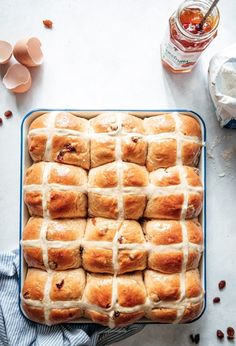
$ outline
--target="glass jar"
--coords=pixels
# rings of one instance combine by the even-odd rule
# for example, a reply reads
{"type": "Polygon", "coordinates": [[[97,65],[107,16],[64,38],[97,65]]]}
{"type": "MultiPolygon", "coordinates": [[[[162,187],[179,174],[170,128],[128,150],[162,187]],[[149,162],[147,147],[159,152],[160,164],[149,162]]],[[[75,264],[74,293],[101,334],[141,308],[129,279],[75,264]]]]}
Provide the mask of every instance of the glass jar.
{"type": "Polygon", "coordinates": [[[179,73],[190,72],[201,54],[207,47],[217,34],[217,29],[220,17],[218,8],[215,7],[205,22],[203,26],[199,25],[210,6],[212,2],[208,0],[197,1],[195,0],[185,0],[180,6],[176,12],[169,18],[169,26],[167,34],[161,45],[161,57],[163,65],[169,70],[175,73],[179,73]]]}

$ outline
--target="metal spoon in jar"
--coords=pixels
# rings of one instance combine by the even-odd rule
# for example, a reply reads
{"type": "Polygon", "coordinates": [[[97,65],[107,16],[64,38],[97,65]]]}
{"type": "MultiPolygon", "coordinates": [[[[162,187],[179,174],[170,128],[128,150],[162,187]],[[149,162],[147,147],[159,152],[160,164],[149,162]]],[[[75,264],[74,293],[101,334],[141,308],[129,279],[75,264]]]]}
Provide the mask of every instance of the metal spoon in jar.
{"type": "Polygon", "coordinates": [[[206,20],[211,13],[212,11],[219,1],[220,0],[214,0],[211,5],[210,7],[203,18],[200,23],[196,25],[196,29],[198,30],[202,30],[204,24],[206,20]]]}

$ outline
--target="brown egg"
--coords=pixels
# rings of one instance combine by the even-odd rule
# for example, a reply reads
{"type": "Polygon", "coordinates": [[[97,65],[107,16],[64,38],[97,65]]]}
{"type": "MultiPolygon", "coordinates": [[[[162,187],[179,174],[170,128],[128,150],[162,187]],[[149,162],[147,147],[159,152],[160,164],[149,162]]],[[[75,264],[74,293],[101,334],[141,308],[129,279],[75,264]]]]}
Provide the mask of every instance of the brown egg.
{"type": "Polygon", "coordinates": [[[3,83],[7,89],[15,93],[23,93],[27,91],[31,86],[31,76],[29,70],[24,66],[18,63],[15,64],[9,67],[4,77],[3,78],[3,83]]]}
{"type": "Polygon", "coordinates": [[[13,52],[15,59],[21,63],[22,64],[31,67],[37,66],[41,64],[42,64],[43,59],[43,55],[41,49],[41,43],[38,38],[34,37],[30,37],[32,38],[26,38],[21,40],[16,43],[14,47],[13,52]]]}
{"type": "Polygon", "coordinates": [[[12,55],[13,48],[12,48],[11,44],[5,41],[0,41],[0,64],[7,64],[10,59],[12,55]]]}

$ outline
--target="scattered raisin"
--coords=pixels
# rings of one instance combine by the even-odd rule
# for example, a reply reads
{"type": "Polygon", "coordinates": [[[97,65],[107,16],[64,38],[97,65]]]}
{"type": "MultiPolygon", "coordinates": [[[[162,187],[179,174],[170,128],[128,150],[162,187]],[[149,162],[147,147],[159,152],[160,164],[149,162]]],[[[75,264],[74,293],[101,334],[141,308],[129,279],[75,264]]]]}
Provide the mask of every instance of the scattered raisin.
{"type": "Polygon", "coordinates": [[[200,334],[196,334],[195,337],[192,333],[190,336],[190,338],[192,342],[192,343],[199,344],[200,340],[200,334]]]}
{"type": "Polygon", "coordinates": [[[48,262],[50,269],[54,269],[53,270],[57,268],[57,263],[53,261],[49,261],[49,264],[48,262]]]}
{"type": "Polygon", "coordinates": [[[65,148],[68,152],[76,152],[76,148],[72,145],[71,144],[67,144],[66,143],[65,148]]]}
{"type": "Polygon", "coordinates": [[[26,291],[23,295],[23,296],[25,299],[29,299],[30,297],[30,295],[28,291],[26,291]]]}
{"type": "Polygon", "coordinates": [[[219,303],[220,302],[220,298],[219,297],[215,297],[213,300],[213,303],[219,303]]]}
{"type": "Polygon", "coordinates": [[[62,150],[60,150],[59,154],[57,156],[57,160],[59,161],[63,161],[63,156],[68,152],[76,152],[76,148],[72,145],[70,144],[66,144],[62,150]]]}
{"type": "Polygon", "coordinates": [[[108,305],[107,303],[105,307],[106,309],[111,308],[109,307],[111,306],[109,302],[108,305]]]}
{"type": "Polygon", "coordinates": [[[115,311],[114,313],[114,317],[117,318],[120,316],[120,312],[119,311],[115,311]]]}
{"type": "Polygon", "coordinates": [[[137,143],[139,139],[140,138],[136,136],[132,136],[134,137],[131,137],[131,140],[135,143],[137,143]]]}
{"type": "Polygon", "coordinates": [[[221,280],[218,285],[218,286],[221,291],[224,287],[225,289],[226,283],[226,281],[225,280],[221,280]]]}
{"type": "Polygon", "coordinates": [[[57,160],[59,161],[63,161],[63,155],[61,150],[57,156],[57,160]]]}
{"type": "Polygon", "coordinates": [[[0,118],[0,127],[3,123],[3,121],[1,117],[0,118]]]}
{"type": "Polygon", "coordinates": [[[123,242],[124,237],[122,236],[121,235],[118,239],[119,243],[122,244],[123,242]]]}
{"type": "Polygon", "coordinates": [[[13,114],[12,111],[8,110],[9,111],[5,111],[4,115],[6,118],[10,118],[13,114]]]}
{"type": "Polygon", "coordinates": [[[60,289],[61,289],[64,284],[64,279],[62,279],[61,282],[56,284],[57,288],[60,289]]]}
{"type": "Polygon", "coordinates": [[[200,334],[196,334],[195,337],[195,344],[199,344],[200,340],[200,334]]]}
{"type": "Polygon", "coordinates": [[[43,23],[45,27],[51,29],[53,25],[53,22],[51,20],[47,19],[42,21],[44,22],[43,23]]]}
{"type": "Polygon", "coordinates": [[[192,333],[190,336],[190,338],[193,344],[195,342],[195,338],[192,333]]]}
{"type": "Polygon", "coordinates": [[[234,339],[235,335],[235,333],[234,328],[230,327],[228,327],[227,330],[227,338],[230,340],[234,339]]]}
{"type": "Polygon", "coordinates": [[[216,334],[217,336],[217,338],[222,339],[224,338],[224,334],[221,330],[217,330],[216,334]]]}

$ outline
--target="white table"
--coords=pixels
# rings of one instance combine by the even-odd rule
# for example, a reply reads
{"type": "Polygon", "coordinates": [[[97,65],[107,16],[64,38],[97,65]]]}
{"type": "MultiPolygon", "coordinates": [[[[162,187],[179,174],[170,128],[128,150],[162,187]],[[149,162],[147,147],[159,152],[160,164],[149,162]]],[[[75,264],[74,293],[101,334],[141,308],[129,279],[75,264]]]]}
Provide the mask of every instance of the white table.
{"type": "MultiPolygon", "coordinates": [[[[208,346],[220,344],[216,339],[215,332],[217,328],[225,330],[228,325],[236,326],[235,282],[236,282],[235,258],[236,231],[235,227],[236,183],[236,130],[221,130],[217,121],[207,88],[207,70],[210,57],[216,52],[234,41],[236,26],[235,18],[236,8],[235,0],[222,0],[219,6],[221,13],[221,20],[218,36],[203,55],[198,65],[191,74],[175,75],[166,72],[160,64],[159,47],[171,13],[179,6],[179,0],[162,1],[158,0],[35,0],[0,0],[1,24],[1,38],[14,43],[22,37],[35,35],[41,39],[45,56],[43,67],[32,69],[33,87],[28,93],[21,95],[11,95],[0,82],[0,115],[10,108],[15,115],[10,119],[5,121],[0,130],[0,212],[0,250],[10,250],[18,247],[20,122],[25,113],[32,109],[41,107],[94,109],[99,108],[139,109],[180,108],[192,109],[202,115],[207,125],[207,145],[213,149],[214,159],[208,159],[207,168],[207,255],[208,305],[204,316],[197,322],[187,325],[156,325],[148,326],[139,334],[119,343],[121,346],[130,345],[189,345],[189,333],[201,333],[201,345],[208,346]],[[220,295],[223,301],[215,307],[212,303],[212,297],[219,295],[217,284],[220,279],[227,280],[227,287],[220,295]],[[42,19],[51,18],[54,23],[53,31],[43,28],[42,19]],[[230,161],[223,158],[224,151],[233,148],[234,152],[230,161]]],[[[2,76],[6,68],[0,67],[2,76]]]]}

